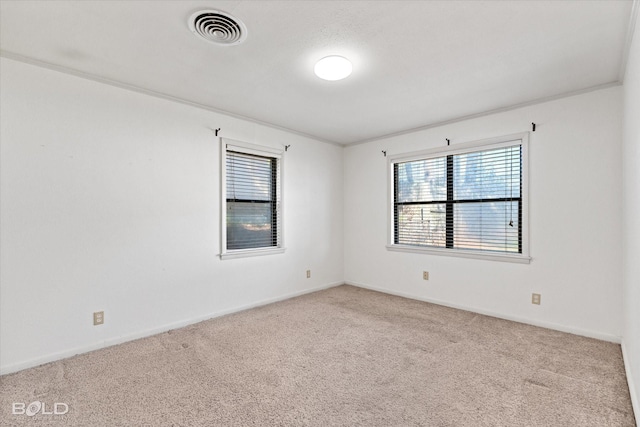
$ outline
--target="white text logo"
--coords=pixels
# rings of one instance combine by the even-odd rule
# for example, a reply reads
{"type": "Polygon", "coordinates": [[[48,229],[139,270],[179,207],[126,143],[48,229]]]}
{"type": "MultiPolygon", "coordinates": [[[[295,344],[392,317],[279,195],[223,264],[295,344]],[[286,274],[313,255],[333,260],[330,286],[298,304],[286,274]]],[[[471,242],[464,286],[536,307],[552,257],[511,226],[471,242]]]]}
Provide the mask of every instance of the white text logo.
{"type": "Polygon", "coordinates": [[[66,403],[56,402],[52,406],[48,406],[45,402],[35,401],[27,405],[27,404],[20,402],[14,402],[13,404],[12,411],[13,415],[26,415],[31,417],[39,413],[46,415],[63,415],[69,412],[69,407],[66,403]]]}

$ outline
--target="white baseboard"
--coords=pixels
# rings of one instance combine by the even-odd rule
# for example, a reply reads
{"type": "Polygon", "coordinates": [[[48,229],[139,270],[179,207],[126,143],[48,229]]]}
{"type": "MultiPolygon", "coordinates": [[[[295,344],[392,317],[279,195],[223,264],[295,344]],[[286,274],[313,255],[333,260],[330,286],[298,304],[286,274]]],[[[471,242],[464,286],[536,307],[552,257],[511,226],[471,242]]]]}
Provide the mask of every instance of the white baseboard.
{"type": "Polygon", "coordinates": [[[137,332],[77,347],[16,363],[0,366],[0,375],[4,375],[51,362],[122,343],[154,335],[193,324],[210,319],[285,300],[306,294],[342,285],[345,283],[341,281],[319,286],[312,288],[283,295],[228,309],[206,314],[204,315],[167,324],[158,327],[137,332]]]}
{"type": "Polygon", "coordinates": [[[636,392],[637,389],[635,385],[635,381],[631,371],[632,364],[626,349],[625,343],[623,338],[621,345],[623,358],[625,367],[625,371],[631,399],[632,406],[634,413],[636,424],[640,426],[640,403],[638,399],[639,397],[636,392]]]}
{"type": "Polygon", "coordinates": [[[346,280],[345,284],[372,290],[402,297],[431,303],[472,312],[489,316],[545,328],[601,340],[621,344],[621,337],[613,335],[591,331],[573,327],[515,316],[490,311],[448,302],[435,299],[422,297],[406,293],[379,287],[364,284],[346,280]]]}

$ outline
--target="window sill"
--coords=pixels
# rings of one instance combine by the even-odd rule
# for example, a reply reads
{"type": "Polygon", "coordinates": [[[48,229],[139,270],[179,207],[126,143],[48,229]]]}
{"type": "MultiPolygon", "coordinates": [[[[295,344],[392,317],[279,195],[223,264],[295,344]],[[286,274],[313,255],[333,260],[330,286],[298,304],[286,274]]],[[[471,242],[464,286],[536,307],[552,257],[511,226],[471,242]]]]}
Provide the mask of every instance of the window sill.
{"type": "Polygon", "coordinates": [[[531,260],[531,257],[518,254],[516,255],[496,253],[481,252],[468,250],[450,249],[444,249],[428,247],[420,247],[405,245],[386,245],[387,250],[394,251],[416,253],[430,254],[444,256],[448,256],[487,260],[509,262],[514,263],[529,264],[531,260]]]}
{"type": "Polygon", "coordinates": [[[220,254],[220,258],[224,260],[227,259],[232,259],[250,257],[268,255],[284,253],[286,248],[261,248],[259,249],[253,249],[231,250],[220,254]]]}

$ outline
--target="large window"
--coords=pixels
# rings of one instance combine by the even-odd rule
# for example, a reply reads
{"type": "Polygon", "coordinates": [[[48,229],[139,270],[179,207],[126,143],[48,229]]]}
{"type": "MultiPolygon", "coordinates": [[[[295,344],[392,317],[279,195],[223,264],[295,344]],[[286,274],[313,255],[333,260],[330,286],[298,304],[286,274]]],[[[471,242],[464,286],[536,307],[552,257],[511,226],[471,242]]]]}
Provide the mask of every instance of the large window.
{"type": "Polygon", "coordinates": [[[282,251],[281,177],[282,162],[281,151],[231,140],[223,139],[223,192],[222,257],[258,255],[282,251]]]}
{"type": "Polygon", "coordinates": [[[471,143],[390,158],[391,206],[392,223],[389,248],[393,249],[485,258],[498,258],[528,263],[526,179],[527,134],[509,137],[471,143]]]}

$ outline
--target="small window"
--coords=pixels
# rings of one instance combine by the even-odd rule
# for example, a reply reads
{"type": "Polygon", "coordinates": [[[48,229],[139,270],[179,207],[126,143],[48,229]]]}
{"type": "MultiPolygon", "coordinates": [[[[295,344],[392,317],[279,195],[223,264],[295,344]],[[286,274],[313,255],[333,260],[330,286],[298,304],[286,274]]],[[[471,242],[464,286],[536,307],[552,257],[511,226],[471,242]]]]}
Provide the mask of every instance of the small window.
{"type": "Polygon", "coordinates": [[[516,137],[507,137],[465,144],[406,155],[390,157],[391,207],[391,227],[389,249],[424,252],[490,259],[512,260],[518,262],[528,262],[527,203],[527,133],[516,137]]]}
{"type": "Polygon", "coordinates": [[[277,150],[231,140],[223,139],[222,162],[223,175],[222,226],[222,258],[229,258],[243,256],[260,255],[283,251],[282,242],[281,187],[282,153],[277,150]]]}

